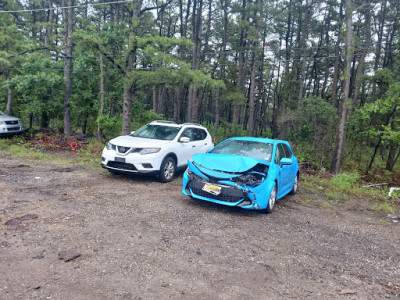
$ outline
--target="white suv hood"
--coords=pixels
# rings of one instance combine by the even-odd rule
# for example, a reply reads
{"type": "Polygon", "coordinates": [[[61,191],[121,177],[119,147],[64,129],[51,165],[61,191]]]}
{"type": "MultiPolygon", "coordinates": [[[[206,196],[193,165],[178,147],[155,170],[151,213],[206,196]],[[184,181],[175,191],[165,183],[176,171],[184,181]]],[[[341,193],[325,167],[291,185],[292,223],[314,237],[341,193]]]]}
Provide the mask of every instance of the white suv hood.
{"type": "Polygon", "coordinates": [[[19,121],[19,118],[14,117],[6,115],[0,115],[0,120],[3,121],[19,121]]]}
{"type": "Polygon", "coordinates": [[[145,138],[133,137],[129,135],[125,135],[127,136],[120,136],[109,141],[110,143],[114,145],[127,147],[132,148],[151,148],[160,147],[171,142],[172,141],[166,140],[161,140],[145,138]]]}

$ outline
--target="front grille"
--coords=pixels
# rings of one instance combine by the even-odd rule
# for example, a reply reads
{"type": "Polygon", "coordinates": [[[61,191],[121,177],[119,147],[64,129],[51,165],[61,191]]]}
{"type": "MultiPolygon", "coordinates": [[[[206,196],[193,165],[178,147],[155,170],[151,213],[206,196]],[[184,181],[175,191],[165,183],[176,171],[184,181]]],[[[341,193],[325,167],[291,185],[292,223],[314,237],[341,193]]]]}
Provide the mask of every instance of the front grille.
{"type": "Polygon", "coordinates": [[[5,121],[5,124],[10,125],[15,125],[19,124],[19,121],[17,120],[14,120],[10,121],[5,121]]]}
{"type": "Polygon", "coordinates": [[[238,188],[234,187],[222,186],[220,195],[215,195],[202,190],[203,185],[204,187],[204,182],[194,180],[191,180],[188,185],[188,186],[192,192],[196,195],[203,197],[221,201],[234,203],[232,202],[237,202],[243,199],[245,196],[242,190],[238,188]]]}
{"type": "Polygon", "coordinates": [[[112,168],[124,170],[136,171],[137,170],[135,166],[132,164],[120,162],[113,161],[109,161],[107,165],[112,168]]]}
{"type": "Polygon", "coordinates": [[[20,130],[20,127],[10,127],[6,129],[8,129],[8,131],[16,131],[20,130]]]}
{"type": "Polygon", "coordinates": [[[117,148],[118,152],[123,154],[127,153],[130,149],[129,147],[119,146],[117,146],[117,148]]]}

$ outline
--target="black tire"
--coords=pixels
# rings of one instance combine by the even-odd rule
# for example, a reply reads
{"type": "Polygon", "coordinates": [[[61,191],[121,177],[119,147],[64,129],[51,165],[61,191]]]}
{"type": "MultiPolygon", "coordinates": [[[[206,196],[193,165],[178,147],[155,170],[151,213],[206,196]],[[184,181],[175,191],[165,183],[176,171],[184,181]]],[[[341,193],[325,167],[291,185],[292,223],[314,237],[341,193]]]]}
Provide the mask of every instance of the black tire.
{"type": "Polygon", "coordinates": [[[277,194],[277,189],[275,185],[273,189],[271,192],[266,209],[266,213],[269,214],[273,211],[275,205],[277,194]]]}
{"type": "Polygon", "coordinates": [[[164,159],[161,165],[160,170],[159,177],[161,182],[170,182],[174,178],[176,171],[176,164],[175,160],[171,157],[168,157],[164,159]]]}
{"type": "Polygon", "coordinates": [[[295,178],[294,184],[292,189],[290,193],[291,195],[295,195],[297,193],[298,189],[298,187],[299,175],[297,174],[295,178]]]}

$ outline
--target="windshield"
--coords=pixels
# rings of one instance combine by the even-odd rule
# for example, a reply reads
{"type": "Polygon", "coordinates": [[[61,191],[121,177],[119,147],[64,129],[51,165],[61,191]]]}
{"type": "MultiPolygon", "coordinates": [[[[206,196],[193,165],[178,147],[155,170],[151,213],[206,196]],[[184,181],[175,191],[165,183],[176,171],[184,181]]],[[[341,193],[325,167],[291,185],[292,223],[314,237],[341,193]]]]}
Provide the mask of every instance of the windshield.
{"type": "Polygon", "coordinates": [[[219,145],[210,152],[211,153],[223,154],[234,155],[246,156],[257,159],[264,160],[270,162],[272,157],[273,145],[269,143],[265,143],[252,141],[240,140],[227,140],[227,141],[219,145]]]}
{"type": "Polygon", "coordinates": [[[176,136],[180,129],[180,127],[176,127],[159,125],[150,125],[150,124],[141,128],[132,134],[131,135],[131,136],[145,138],[163,140],[173,140],[176,136]]]}

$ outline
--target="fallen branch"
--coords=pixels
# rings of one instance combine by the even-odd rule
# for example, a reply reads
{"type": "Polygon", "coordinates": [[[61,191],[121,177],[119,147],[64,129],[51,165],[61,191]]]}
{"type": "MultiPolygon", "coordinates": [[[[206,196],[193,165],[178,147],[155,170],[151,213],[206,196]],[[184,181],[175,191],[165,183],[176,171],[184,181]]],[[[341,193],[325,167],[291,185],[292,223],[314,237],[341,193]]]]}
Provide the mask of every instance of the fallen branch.
{"type": "Polygon", "coordinates": [[[390,183],[381,183],[377,184],[373,184],[361,186],[364,187],[373,187],[378,186],[387,185],[390,183]]]}

